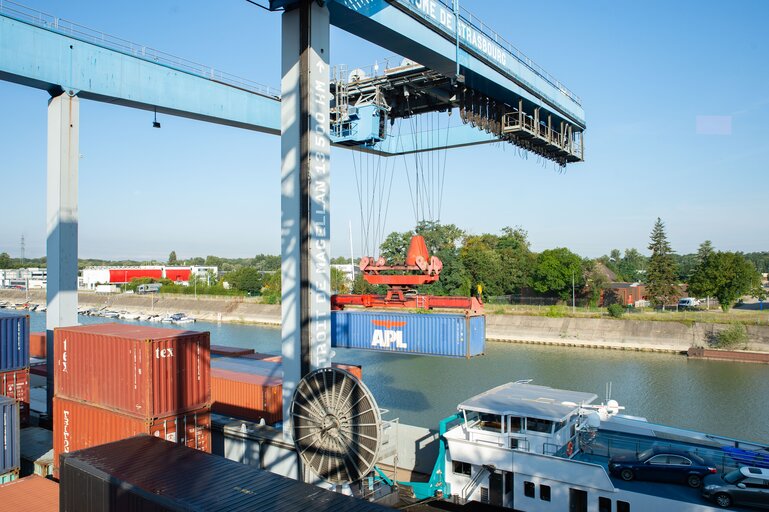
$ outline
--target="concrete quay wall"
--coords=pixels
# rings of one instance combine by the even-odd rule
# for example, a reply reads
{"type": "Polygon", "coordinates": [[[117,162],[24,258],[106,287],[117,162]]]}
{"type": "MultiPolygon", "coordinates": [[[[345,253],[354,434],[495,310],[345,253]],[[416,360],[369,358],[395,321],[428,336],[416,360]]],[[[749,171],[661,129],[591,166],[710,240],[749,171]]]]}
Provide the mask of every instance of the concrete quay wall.
{"type": "MultiPolygon", "coordinates": [[[[602,318],[554,318],[539,316],[488,314],[487,319],[487,339],[495,341],[550,344],[570,346],[684,353],[692,346],[705,346],[721,330],[727,328],[729,324],[698,323],[602,318]]],[[[280,305],[263,304],[256,298],[198,296],[166,294],[158,295],[113,294],[107,295],[90,292],[79,292],[80,309],[100,308],[137,313],[169,314],[181,311],[202,321],[248,323],[279,327],[281,320],[280,305]]],[[[749,346],[738,348],[761,352],[769,352],[769,326],[747,325],[749,346]]],[[[22,290],[0,290],[0,301],[24,302],[26,295],[22,290]]],[[[45,304],[45,291],[30,291],[29,302],[45,304]]]]}

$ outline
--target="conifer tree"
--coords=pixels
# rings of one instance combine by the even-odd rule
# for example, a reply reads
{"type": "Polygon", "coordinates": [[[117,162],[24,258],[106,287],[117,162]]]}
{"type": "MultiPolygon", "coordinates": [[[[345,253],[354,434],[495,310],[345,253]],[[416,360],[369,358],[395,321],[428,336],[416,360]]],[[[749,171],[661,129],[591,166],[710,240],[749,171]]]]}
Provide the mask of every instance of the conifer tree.
{"type": "Polygon", "coordinates": [[[658,218],[652,231],[648,248],[652,253],[647,268],[646,279],[647,293],[650,300],[655,306],[664,306],[672,301],[677,293],[675,284],[676,274],[676,265],[672,255],[672,251],[666,236],[663,221],[658,218]]]}

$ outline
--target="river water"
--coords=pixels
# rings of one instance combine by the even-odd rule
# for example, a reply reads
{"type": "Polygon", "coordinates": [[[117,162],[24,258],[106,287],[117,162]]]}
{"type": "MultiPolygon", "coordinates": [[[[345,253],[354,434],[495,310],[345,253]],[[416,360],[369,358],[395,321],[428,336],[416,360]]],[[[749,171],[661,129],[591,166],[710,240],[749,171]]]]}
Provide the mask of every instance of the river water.
{"type": "MultiPolygon", "coordinates": [[[[522,379],[532,379],[535,384],[598,394],[600,400],[605,399],[607,383],[611,383],[611,397],[627,408],[624,413],[645,417],[652,422],[693,429],[735,438],[769,443],[769,365],[690,359],[681,355],[488,342],[486,355],[468,360],[428,356],[415,356],[349,349],[336,349],[335,361],[362,365],[364,381],[373,393],[380,407],[390,410],[389,418],[397,417],[404,423],[437,429],[439,420],[455,411],[458,403],[476,394],[502,383],[522,379]]],[[[275,328],[234,324],[197,322],[183,326],[189,329],[210,331],[212,344],[252,348],[259,352],[280,353],[280,330],[275,328]]],[[[32,331],[45,331],[45,314],[30,313],[32,331]]],[[[80,316],[79,321],[84,324],[114,321],[96,317],[80,316]]]]}

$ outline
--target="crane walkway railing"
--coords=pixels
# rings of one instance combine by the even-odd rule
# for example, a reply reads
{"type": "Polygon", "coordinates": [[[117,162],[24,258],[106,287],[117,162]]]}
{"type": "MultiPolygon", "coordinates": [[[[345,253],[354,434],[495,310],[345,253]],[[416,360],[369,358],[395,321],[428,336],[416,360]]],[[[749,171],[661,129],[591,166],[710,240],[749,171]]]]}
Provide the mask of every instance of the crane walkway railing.
{"type": "MultiPolygon", "coordinates": [[[[484,35],[491,42],[553,86],[566,96],[581,106],[581,99],[558,80],[509,42],[467,10],[460,6],[459,11],[459,17],[461,22],[484,35]]],[[[449,29],[445,24],[437,23],[431,17],[427,16],[416,7],[416,0],[389,0],[399,3],[451,36],[456,37],[456,31],[453,27],[449,29]]],[[[443,8],[453,13],[454,8],[452,0],[437,0],[443,8]]]]}
{"type": "Polygon", "coordinates": [[[184,72],[227,85],[272,98],[280,99],[280,91],[274,88],[179,57],[102,32],[59,17],[54,16],[10,0],[0,0],[0,15],[64,35],[85,42],[184,72]]]}

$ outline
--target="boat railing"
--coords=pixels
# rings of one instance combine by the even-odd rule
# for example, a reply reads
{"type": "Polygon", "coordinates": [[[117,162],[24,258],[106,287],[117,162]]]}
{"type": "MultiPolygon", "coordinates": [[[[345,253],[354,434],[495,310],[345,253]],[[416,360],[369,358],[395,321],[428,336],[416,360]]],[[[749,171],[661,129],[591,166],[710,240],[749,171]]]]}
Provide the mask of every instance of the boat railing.
{"type": "Polygon", "coordinates": [[[618,456],[633,454],[637,455],[652,447],[666,448],[689,451],[698,455],[722,472],[726,472],[737,468],[740,464],[720,448],[714,448],[658,438],[644,438],[604,432],[599,432],[593,439],[587,442],[581,437],[580,450],[584,453],[609,459],[618,456]]]}

